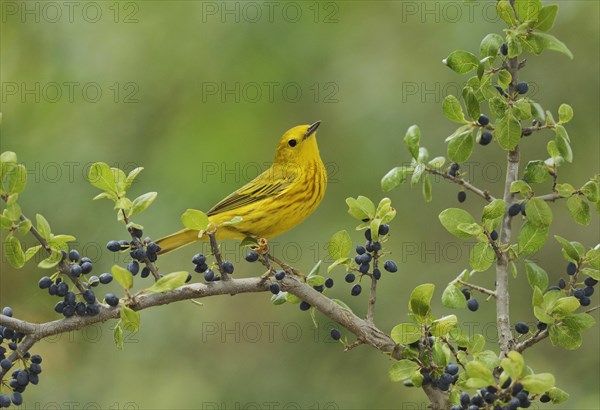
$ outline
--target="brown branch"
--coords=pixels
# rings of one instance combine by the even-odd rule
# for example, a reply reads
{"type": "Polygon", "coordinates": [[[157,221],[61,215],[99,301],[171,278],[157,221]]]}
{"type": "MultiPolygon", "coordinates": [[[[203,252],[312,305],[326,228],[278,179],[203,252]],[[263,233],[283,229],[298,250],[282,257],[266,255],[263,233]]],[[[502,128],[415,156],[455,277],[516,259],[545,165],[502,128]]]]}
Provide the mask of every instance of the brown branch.
{"type": "Polygon", "coordinates": [[[466,282],[459,279],[458,278],[457,282],[469,288],[480,292],[491,296],[495,298],[497,297],[497,293],[496,292],[483,287],[466,282]]]}
{"type": "Polygon", "coordinates": [[[210,245],[218,267],[222,281],[226,281],[230,280],[229,275],[224,271],[223,266],[223,262],[221,253],[217,242],[215,237],[216,231],[211,231],[213,232],[208,233],[210,245]]]}
{"type": "Polygon", "coordinates": [[[495,199],[487,190],[483,190],[475,186],[468,181],[458,177],[454,177],[448,174],[432,168],[426,168],[426,171],[432,174],[441,176],[445,179],[460,185],[466,189],[474,193],[489,202],[493,201],[495,199]]]}

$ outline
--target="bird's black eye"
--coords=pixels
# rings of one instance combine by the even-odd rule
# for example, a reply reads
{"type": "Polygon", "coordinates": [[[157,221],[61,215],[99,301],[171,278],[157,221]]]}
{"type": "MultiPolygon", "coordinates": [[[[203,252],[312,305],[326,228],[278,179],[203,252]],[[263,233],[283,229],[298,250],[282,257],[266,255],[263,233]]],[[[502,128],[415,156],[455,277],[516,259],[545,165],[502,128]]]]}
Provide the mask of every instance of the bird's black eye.
{"type": "Polygon", "coordinates": [[[294,139],[292,139],[288,141],[289,146],[294,147],[297,145],[297,141],[294,139]]]}

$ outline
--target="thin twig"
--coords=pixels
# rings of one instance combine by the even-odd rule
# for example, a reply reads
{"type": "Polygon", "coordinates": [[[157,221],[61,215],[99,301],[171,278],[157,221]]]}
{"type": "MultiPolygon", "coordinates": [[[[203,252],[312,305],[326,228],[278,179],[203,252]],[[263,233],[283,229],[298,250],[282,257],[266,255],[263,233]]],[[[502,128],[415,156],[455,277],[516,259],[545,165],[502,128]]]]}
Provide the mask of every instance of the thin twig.
{"type": "Polygon", "coordinates": [[[215,237],[216,231],[208,233],[211,249],[217,263],[218,269],[220,273],[222,281],[226,281],[230,280],[229,275],[224,271],[223,266],[223,262],[219,247],[215,237]]]}
{"type": "Polygon", "coordinates": [[[493,201],[495,199],[487,190],[483,190],[475,186],[468,181],[461,178],[455,177],[441,171],[430,168],[426,168],[426,171],[432,174],[441,176],[445,179],[455,183],[461,185],[466,189],[474,193],[489,202],[493,201]]]}
{"type": "MultiPolygon", "coordinates": [[[[377,284],[378,280],[372,275],[369,275],[371,282],[369,299],[367,309],[367,313],[366,320],[371,323],[374,323],[374,313],[376,301],[377,284]]],[[[377,252],[373,255],[373,270],[378,269],[378,262],[379,256],[377,252]]]]}
{"type": "Polygon", "coordinates": [[[457,282],[469,288],[480,292],[491,296],[495,298],[497,297],[497,295],[496,291],[493,291],[483,287],[458,279],[457,282]]]}

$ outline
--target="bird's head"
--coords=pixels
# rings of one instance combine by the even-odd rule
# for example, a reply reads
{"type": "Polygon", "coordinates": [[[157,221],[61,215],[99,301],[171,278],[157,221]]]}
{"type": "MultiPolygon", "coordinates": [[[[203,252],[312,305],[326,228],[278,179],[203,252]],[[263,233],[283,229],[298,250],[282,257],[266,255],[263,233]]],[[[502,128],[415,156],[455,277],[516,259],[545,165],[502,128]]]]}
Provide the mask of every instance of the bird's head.
{"type": "Polygon", "coordinates": [[[320,160],[319,152],[316,139],[316,131],[320,124],[320,120],[310,125],[300,125],[292,128],[283,134],[279,142],[276,153],[275,162],[279,164],[296,164],[301,166],[307,163],[310,163],[316,160],[320,160]]]}

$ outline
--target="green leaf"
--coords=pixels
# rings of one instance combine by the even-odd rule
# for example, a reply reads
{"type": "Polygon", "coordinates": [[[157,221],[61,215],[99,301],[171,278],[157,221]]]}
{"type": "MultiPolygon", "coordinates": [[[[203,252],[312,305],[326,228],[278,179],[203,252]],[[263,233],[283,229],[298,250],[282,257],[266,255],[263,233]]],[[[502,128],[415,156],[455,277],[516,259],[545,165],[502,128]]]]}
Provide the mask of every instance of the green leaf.
{"type": "Polygon", "coordinates": [[[571,106],[565,103],[561,104],[558,110],[560,123],[566,123],[570,121],[573,117],[573,110],[571,106]]]}
{"type": "Polygon", "coordinates": [[[18,225],[18,231],[17,229],[18,234],[23,236],[27,234],[30,230],[32,227],[32,222],[28,219],[26,219],[21,221],[18,225]]]}
{"type": "Polygon", "coordinates": [[[600,199],[600,195],[598,185],[599,184],[595,181],[589,181],[585,183],[581,189],[581,191],[589,201],[595,203],[599,201],[600,199]]]}
{"type": "Polygon", "coordinates": [[[119,350],[122,350],[124,346],[124,335],[119,321],[115,327],[113,331],[113,339],[116,346],[119,350]]]}
{"type": "Polygon", "coordinates": [[[585,256],[586,261],[593,267],[597,269],[600,269],[600,248],[596,248],[588,251],[585,256]]]}
{"type": "Polygon", "coordinates": [[[467,302],[466,298],[458,286],[451,282],[445,289],[442,295],[442,302],[444,306],[452,309],[457,308],[464,308],[467,306],[467,302]]]}
{"type": "Polygon", "coordinates": [[[122,306],[120,311],[120,315],[122,323],[124,329],[132,333],[138,332],[140,327],[140,313],[126,306],[122,306]]]}
{"type": "Polygon", "coordinates": [[[461,50],[456,50],[451,53],[447,58],[443,60],[443,63],[447,65],[451,69],[459,74],[464,74],[473,70],[477,69],[479,65],[479,59],[473,54],[469,52],[461,50]]]}
{"type": "Polygon", "coordinates": [[[412,174],[414,168],[410,167],[396,167],[392,169],[382,178],[381,183],[382,190],[386,192],[389,191],[405,182],[407,179],[408,175],[412,174]]]}
{"type": "Polygon", "coordinates": [[[411,180],[411,186],[415,186],[419,181],[422,174],[425,170],[426,169],[425,164],[421,163],[418,163],[414,169],[414,171],[411,180]]]}
{"type": "Polygon", "coordinates": [[[432,199],[432,186],[429,175],[425,174],[423,177],[423,181],[422,190],[423,197],[426,202],[430,202],[432,199]]]}
{"type": "Polygon", "coordinates": [[[36,214],[36,223],[37,229],[40,234],[46,241],[50,240],[51,236],[51,229],[49,224],[47,220],[40,214],[36,214]]]}
{"type": "Polygon", "coordinates": [[[188,272],[183,271],[179,271],[164,276],[154,283],[151,287],[148,288],[143,292],[148,293],[159,293],[169,291],[177,288],[184,285],[188,276],[188,272]]]}
{"type": "Polygon", "coordinates": [[[519,380],[525,369],[525,364],[523,358],[521,354],[515,351],[510,351],[507,356],[501,360],[501,366],[506,373],[514,380],[519,380]]]}
{"type": "Polygon", "coordinates": [[[512,76],[509,71],[502,69],[504,70],[499,71],[498,74],[498,85],[503,89],[509,88],[508,87],[512,80],[512,76]]]}
{"type": "Polygon", "coordinates": [[[50,255],[50,256],[43,260],[39,262],[37,266],[42,269],[49,269],[55,267],[62,260],[62,256],[61,252],[53,251],[50,255]]]}
{"type": "Polygon", "coordinates": [[[451,353],[448,348],[441,344],[438,338],[435,342],[432,348],[432,356],[435,364],[442,368],[446,366],[449,362],[451,353]]]}
{"type": "Polygon", "coordinates": [[[157,197],[157,192],[149,192],[135,198],[133,202],[129,211],[129,217],[140,213],[149,207],[157,197]]]}
{"type": "Polygon", "coordinates": [[[568,197],[572,195],[575,191],[575,189],[571,184],[565,183],[560,183],[556,185],[556,189],[559,195],[560,196],[564,198],[564,197],[568,197]]]}
{"type": "Polygon", "coordinates": [[[586,313],[576,313],[563,318],[562,323],[569,327],[578,331],[584,330],[593,327],[595,324],[595,320],[590,314],[586,313]]]}
{"type": "Polygon", "coordinates": [[[564,402],[568,400],[570,396],[568,393],[556,387],[552,387],[548,392],[545,393],[551,398],[553,404],[559,404],[564,402]]]}
{"type": "Polygon", "coordinates": [[[388,374],[391,381],[398,382],[410,378],[413,373],[418,370],[419,367],[417,363],[413,362],[414,361],[404,359],[399,361],[395,362],[390,369],[388,374]]]}
{"type": "Polygon", "coordinates": [[[431,310],[430,304],[433,293],[436,285],[430,284],[423,284],[418,286],[412,291],[409,302],[409,307],[412,312],[417,316],[424,318],[430,314],[431,310]]]}
{"type": "Polygon", "coordinates": [[[555,234],[554,237],[561,245],[564,252],[568,257],[572,261],[577,263],[582,256],[573,243],[555,234]]]}
{"type": "Polygon", "coordinates": [[[552,35],[546,33],[536,32],[530,32],[527,37],[526,43],[536,55],[539,55],[542,51],[547,50],[556,51],[566,55],[571,59],[573,59],[573,55],[566,45],[552,35]]]}
{"type": "Polygon", "coordinates": [[[457,123],[467,123],[459,101],[454,95],[449,95],[444,98],[442,106],[443,112],[447,119],[457,123]]]}
{"type": "Polygon", "coordinates": [[[476,236],[482,233],[484,231],[483,230],[482,226],[476,223],[460,223],[457,227],[459,230],[471,236],[476,236]]]}
{"type": "Polygon", "coordinates": [[[482,221],[496,219],[504,216],[506,208],[506,203],[501,199],[495,199],[484,207],[483,210],[482,221]]]}
{"type": "Polygon", "coordinates": [[[473,90],[468,87],[463,90],[463,96],[469,117],[476,121],[479,118],[481,111],[479,102],[473,90]]]}
{"type": "Polygon", "coordinates": [[[352,247],[352,242],[350,236],[346,230],[341,230],[333,235],[330,240],[328,244],[328,251],[330,256],[335,260],[348,257],[350,251],[352,247]]]}
{"type": "Polygon", "coordinates": [[[491,369],[486,366],[485,363],[475,360],[467,363],[466,368],[466,374],[468,378],[467,385],[471,388],[477,388],[487,386],[495,383],[492,373],[491,369]]]}
{"type": "Polygon", "coordinates": [[[429,161],[428,166],[434,169],[441,169],[441,168],[445,163],[446,159],[442,156],[438,156],[429,161]]]}
{"type": "Polygon", "coordinates": [[[570,146],[570,140],[565,128],[561,125],[556,125],[555,129],[556,135],[555,143],[558,150],[561,156],[568,162],[572,162],[573,158],[572,150],[570,146]]]}
{"type": "Polygon", "coordinates": [[[515,117],[519,120],[526,120],[532,118],[531,105],[526,99],[521,99],[513,104],[512,111],[515,117]]]}
{"type": "Polygon", "coordinates": [[[431,334],[436,337],[440,337],[445,336],[457,325],[458,321],[457,317],[454,315],[447,315],[436,320],[432,322],[430,330],[431,334]]]}
{"type": "Polygon", "coordinates": [[[29,261],[42,247],[42,245],[37,245],[27,249],[25,252],[25,261],[29,261]]]}
{"type": "Polygon", "coordinates": [[[515,0],[515,9],[519,18],[521,22],[532,21],[537,21],[538,15],[542,7],[541,0],[515,0]]]}
{"type": "Polygon", "coordinates": [[[564,297],[557,300],[553,305],[549,313],[556,319],[560,319],[567,316],[572,313],[580,307],[579,300],[572,296],[564,297]]]}
{"type": "Polygon", "coordinates": [[[507,115],[499,118],[496,122],[496,139],[501,147],[505,150],[512,150],[517,146],[521,138],[521,127],[520,123],[512,114],[508,113],[507,115]]]}
{"type": "Polygon", "coordinates": [[[548,234],[548,228],[544,226],[536,226],[528,221],[523,224],[519,233],[518,242],[518,251],[520,255],[522,255],[534,253],[541,249],[546,241],[548,234]]]}
{"type": "Polygon", "coordinates": [[[509,35],[507,38],[508,52],[508,56],[509,58],[513,58],[519,56],[523,51],[523,44],[522,37],[516,37],[513,35],[509,35]]]}
{"type": "Polygon", "coordinates": [[[546,271],[532,261],[528,260],[525,260],[525,265],[527,278],[530,285],[533,289],[538,288],[543,291],[548,287],[548,276],[546,271]]]}
{"type": "Polygon", "coordinates": [[[88,174],[88,181],[94,186],[106,192],[115,192],[117,189],[116,183],[113,172],[107,164],[102,162],[98,162],[91,165],[88,174]]]}
{"type": "Polygon", "coordinates": [[[583,268],[582,271],[584,274],[596,280],[600,280],[600,270],[596,269],[588,268],[583,268]]]}
{"type": "Polygon", "coordinates": [[[546,5],[541,8],[538,15],[538,19],[536,23],[533,28],[537,29],[541,31],[547,31],[551,29],[554,23],[557,13],[558,9],[558,5],[546,5]]]}
{"type": "Polygon", "coordinates": [[[133,183],[134,181],[144,168],[142,167],[137,167],[131,171],[127,176],[123,185],[123,190],[127,191],[133,183]]]}
{"type": "Polygon", "coordinates": [[[532,224],[538,226],[542,226],[547,227],[552,223],[553,217],[552,212],[548,204],[543,200],[535,197],[526,202],[526,210],[527,220],[532,224]]]}
{"type": "MultiPolygon", "coordinates": [[[[351,197],[346,199],[346,202],[349,208],[348,211],[353,217],[361,221],[365,219],[372,219],[375,215],[375,206],[373,202],[368,198],[363,196],[358,196],[356,199],[351,197]]],[[[382,183],[383,186],[383,180],[382,183]]]]}
{"type": "Polygon", "coordinates": [[[513,27],[517,25],[517,20],[516,20],[514,11],[508,0],[499,0],[496,5],[496,11],[498,15],[509,27],[513,27]]]}
{"type": "Polygon", "coordinates": [[[417,125],[413,125],[408,128],[404,140],[412,157],[416,159],[418,158],[419,150],[420,139],[421,135],[419,127],[417,125]]]}
{"type": "Polygon", "coordinates": [[[391,333],[391,337],[397,344],[407,345],[417,341],[421,338],[422,334],[421,327],[413,323],[402,323],[397,325],[392,329],[391,333]]]}
{"type": "Polygon", "coordinates": [[[6,239],[4,245],[4,250],[6,257],[8,261],[11,266],[17,269],[21,268],[25,263],[25,255],[22,249],[20,241],[12,235],[8,235],[6,239]]]}
{"type": "Polygon", "coordinates": [[[550,389],[555,386],[555,379],[553,375],[549,373],[540,373],[538,374],[531,374],[527,375],[520,380],[526,390],[533,394],[540,394],[544,393],[550,389]]]}
{"type": "Polygon", "coordinates": [[[581,225],[589,225],[591,218],[590,211],[588,203],[582,198],[578,195],[573,195],[567,199],[567,207],[569,212],[575,221],[576,222],[581,225]]]}
{"type": "Polygon", "coordinates": [[[451,139],[448,144],[447,150],[448,156],[451,161],[459,163],[464,162],[469,159],[473,151],[474,146],[474,142],[471,130],[466,130],[461,133],[456,137],[451,139]]]}
{"type": "Polygon", "coordinates": [[[14,166],[8,176],[8,191],[12,194],[17,194],[24,191],[26,185],[27,179],[27,171],[24,165],[20,164],[14,166]]]}
{"type": "Polygon", "coordinates": [[[504,39],[499,35],[495,33],[491,33],[486,35],[483,39],[480,44],[480,58],[491,57],[495,58],[498,54],[498,50],[504,42],[504,39]]]}
{"type": "Polygon", "coordinates": [[[549,175],[548,166],[543,162],[545,161],[536,160],[528,162],[525,168],[523,177],[530,183],[541,183],[546,181],[549,175]]]}
{"type": "Polygon", "coordinates": [[[472,267],[475,271],[482,272],[488,269],[493,263],[495,259],[495,253],[492,247],[489,242],[479,242],[471,249],[469,260],[472,267]]]}
{"type": "Polygon", "coordinates": [[[111,271],[115,280],[126,290],[130,290],[133,285],[133,278],[130,272],[124,268],[118,265],[113,265],[111,271]]]}
{"type": "Polygon", "coordinates": [[[560,346],[568,350],[574,350],[580,347],[582,343],[581,335],[578,331],[565,325],[561,323],[551,324],[548,328],[551,342],[555,346],[560,346]]]}
{"type": "Polygon", "coordinates": [[[208,216],[203,212],[198,210],[192,209],[188,209],[181,215],[181,220],[183,224],[186,228],[200,231],[204,231],[207,229],[209,222],[208,216]]]}
{"type": "Polygon", "coordinates": [[[464,239],[471,237],[471,235],[462,231],[457,227],[461,224],[470,224],[475,223],[474,218],[466,211],[462,209],[458,208],[449,208],[439,213],[439,219],[443,226],[453,235],[459,238],[464,239]]]}

